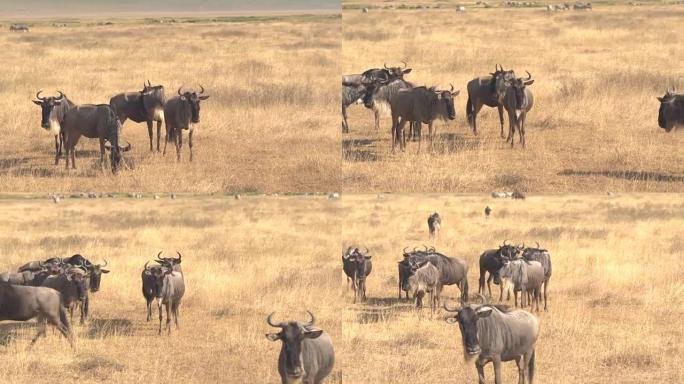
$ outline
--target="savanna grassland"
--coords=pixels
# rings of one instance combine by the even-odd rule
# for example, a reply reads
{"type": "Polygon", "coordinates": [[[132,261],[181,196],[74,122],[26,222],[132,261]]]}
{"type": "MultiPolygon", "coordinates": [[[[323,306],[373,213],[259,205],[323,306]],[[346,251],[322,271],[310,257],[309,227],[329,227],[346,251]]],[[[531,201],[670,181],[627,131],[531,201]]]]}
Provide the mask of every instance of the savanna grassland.
{"type": "MultiPolygon", "coordinates": [[[[502,7],[501,2],[489,2],[494,7],[486,9],[468,1],[465,13],[454,10],[456,2],[418,2],[344,1],[343,17],[342,73],[360,73],[364,69],[398,65],[405,60],[413,70],[405,79],[416,84],[446,88],[451,83],[462,92],[456,99],[457,118],[446,126],[438,121],[434,150],[417,153],[417,144],[411,142],[404,153],[391,154],[390,117],[383,118],[379,132],[374,129],[372,112],[362,106],[353,106],[349,109],[351,133],[343,135],[343,189],[350,192],[387,191],[489,191],[497,189],[557,193],[597,191],[682,191],[684,187],[684,138],[679,131],[668,134],[657,125],[659,103],[655,97],[662,96],[668,87],[684,88],[684,73],[677,58],[682,56],[684,6],[650,2],[641,7],[631,7],[620,1],[614,6],[597,5],[593,11],[573,11],[549,13],[541,7],[520,9],[502,7]],[[479,136],[473,136],[466,120],[467,82],[474,78],[487,75],[499,63],[524,78],[527,69],[536,80],[530,87],[535,99],[534,108],[527,114],[526,129],[527,149],[522,151],[517,138],[514,150],[500,138],[497,110],[485,106],[477,117],[479,136]],[[433,7],[429,9],[398,9],[417,7],[419,3],[433,7]],[[369,13],[361,13],[360,7],[370,7],[369,13]]],[[[503,129],[508,132],[508,116],[503,129]]]]}
{"type": "MultiPolygon", "coordinates": [[[[316,197],[244,198],[196,198],[183,195],[174,200],[163,198],[90,200],[68,199],[57,205],[46,199],[3,199],[0,208],[3,219],[0,223],[0,271],[11,270],[29,260],[80,253],[96,262],[108,261],[109,274],[103,276],[101,290],[91,297],[91,321],[83,326],[76,324],[77,346],[73,351],[56,331],[49,330],[47,338],[41,338],[30,353],[25,349],[36,331],[32,322],[21,328],[20,323],[0,322],[0,375],[4,383],[66,382],[97,383],[274,383],[280,380],[275,366],[281,344],[268,341],[264,335],[274,331],[265,322],[267,314],[276,310],[275,321],[307,319],[306,308],[318,317],[317,324],[336,340],[342,339],[340,318],[336,314],[344,302],[345,291],[338,261],[340,239],[336,212],[339,201],[316,197]],[[186,291],[180,310],[180,331],[173,330],[171,336],[157,336],[157,321],[146,322],[145,302],[141,292],[141,273],[144,264],[162,250],[169,255],[181,251],[186,291]]],[[[342,360],[333,375],[351,367],[342,360]]]]}
{"type": "Polygon", "coordinates": [[[1,21],[0,44],[4,47],[0,65],[3,69],[0,79],[0,124],[4,135],[0,143],[0,190],[15,192],[76,191],[116,192],[129,191],[241,192],[328,191],[338,188],[340,163],[339,134],[335,129],[339,91],[328,84],[339,77],[338,59],[340,50],[341,21],[338,13],[296,16],[221,17],[166,17],[162,20],[137,17],[104,19],[72,18],[1,21]],[[184,134],[183,161],[176,164],[173,144],[166,156],[150,152],[146,125],[126,121],[122,135],[134,148],[124,156],[131,169],[116,176],[102,173],[99,164],[99,143],[83,137],[77,146],[77,170],[64,170],[64,160],[54,166],[54,137],[40,127],[40,108],[30,101],[39,89],[45,89],[43,96],[54,95],[61,89],[74,103],[108,103],[111,96],[123,91],[140,91],[146,79],[165,86],[167,98],[174,96],[180,86],[197,90],[202,84],[210,98],[201,103],[200,124],[194,129],[194,163],[188,163],[187,130],[184,134]],[[7,25],[24,21],[32,27],[30,33],[10,33],[7,25]],[[53,27],[54,22],[67,24],[62,28],[53,27]]]}
{"type": "MultiPolygon", "coordinates": [[[[342,340],[336,340],[338,349],[357,351],[355,355],[344,354],[340,359],[353,359],[353,369],[344,370],[345,380],[352,383],[478,382],[474,364],[464,364],[459,328],[445,322],[446,311],[431,315],[429,307],[419,310],[406,301],[398,302],[397,266],[403,247],[429,244],[426,220],[431,211],[438,211],[442,218],[442,230],[435,247],[445,254],[465,259],[470,267],[468,278],[471,293],[477,293],[480,254],[486,249],[495,248],[505,240],[534,246],[535,240],[550,251],[554,271],[549,284],[549,311],[536,314],[541,322],[536,352],[536,383],[606,383],[683,382],[682,359],[684,329],[681,325],[684,308],[681,274],[684,239],[680,234],[684,221],[684,200],[679,194],[634,194],[625,196],[575,195],[532,197],[524,201],[496,200],[481,196],[411,195],[343,196],[343,238],[345,243],[368,247],[372,255],[373,271],[367,279],[368,302],[349,306],[337,316],[343,318],[342,340]],[[485,220],[483,210],[488,204],[493,210],[491,217],[485,220]]],[[[503,364],[504,383],[517,382],[517,369],[514,362],[503,364]]],[[[444,295],[458,298],[457,287],[445,287],[444,295]]],[[[489,383],[493,383],[493,370],[490,364],[484,370],[489,383]]],[[[344,300],[351,304],[353,295],[349,291],[344,300]]],[[[497,300],[499,287],[492,285],[497,300]]]]}

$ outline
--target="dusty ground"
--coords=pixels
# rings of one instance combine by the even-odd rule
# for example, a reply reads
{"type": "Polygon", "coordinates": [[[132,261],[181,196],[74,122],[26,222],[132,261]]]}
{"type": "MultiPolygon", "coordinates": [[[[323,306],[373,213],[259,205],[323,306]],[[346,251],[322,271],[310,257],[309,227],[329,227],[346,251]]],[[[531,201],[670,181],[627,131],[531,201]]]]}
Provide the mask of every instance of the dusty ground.
{"type": "Polygon", "coordinates": [[[663,95],[668,86],[684,87],[684,74],[676,58],[681,52],[684,24],[676,22],[684,16],[684,5],[665,5],[597,7],[591,12],[572,11],[549,14],[541,8],[525,9],[496,8],[468,7],[465,13],[456,13],[451,2],[409,2],[412,7],[419,3],[435,6],[440,3],[441,9],[413,10],[372,9],[364,14],[357,8],[363,6],[379,7],[400,6],[402,2],[344,2],[343,21],[342,73],[356,73],[371,68],[408,62],[413,69],[406,79],[417,84],[447,88],[450,82],[462,91],[455,104],[458,117],[446,127],[439,121],[434,152],[417,154],[417,145],[409,144],[405,153],[391,155],[390,117],[383,119],[380,131],[375,131],[371,112],[361,106],[352,106],[350,110],[351,133],[343,135],[343,186],[348,192],[389,191],[490,191],[494,189],[514,189],[554,193],[598,191],[682,191],[684,184],[683,134],[666,134],[657,124],[659,103],[654,97],[663,95]],[[493,71],[496,63],[515,70],[519,77],[529,70],[536,80],[531,88],[536,102],[527,119],[527,150],[511,149],[500,138],[497,110],[485,107],[478,116],[478,137],[472,134],[466,121],[467,81],[493,71]]]}
{"type": "Polygon", "coordinates": [[[4,69],[0,84],[4,96],[0,104],[0,124],[5,135],[0,146],[0,190],[18,192],[75,191],[177,191],[200,192],[235,191],[330,191],[339,187],[339,133],[333,129],[339,91],[324,86],[338,77],[337,58],[339,54],[341,22],[338,15],[260,17],[179,18],[177,23],[158,24],[142,18],[112,19],[112,26],[93,25],[107,20],[69,19],[66,28],[52,27],[52,20],[26,21],[33,27],[30,33],[10,33],[5,25],[0,32],[0,43],[8,48],[0,60],[4,69]],[[173,97],[180,85],[196,89],[201,83],[211,97],[202,103],[201,122],[195,132],[195,162],[188,163],[187,131],[184,142],[184,160],[177,165],[174,156],[150,153],[146,125],[126,121],[122,136],[134,146],[126,157],[133,169],[115,177],[101,172],[99,166],[99,146],[95,140],[82,139],[77,146],[77,171],[65,171],[63,160],[59,166],[53,166],[54,138],[40,127],[40,108],[29,101],[40,88],[50,95],[61,89],[75,103],[108,103],[111,96],[119,92],[139,90],[148,78],[152,83],[165,85],[167,97],[173,97]]]}

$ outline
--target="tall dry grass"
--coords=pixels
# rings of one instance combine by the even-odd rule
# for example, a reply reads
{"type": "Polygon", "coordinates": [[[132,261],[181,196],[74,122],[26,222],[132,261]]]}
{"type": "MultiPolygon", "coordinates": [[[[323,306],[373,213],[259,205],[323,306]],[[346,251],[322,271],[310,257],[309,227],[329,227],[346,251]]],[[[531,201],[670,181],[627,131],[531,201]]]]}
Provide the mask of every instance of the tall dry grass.
{"type": "Polygon", "coordinates": [[[3,71],[0,77],[0,123],[4,132],[0,150],[0,190],[18,192],[75,191],[177,191],[200,192],[236,191],[323,191],[336,189],[339,184],[339,134],[332,129],[339,92],[327,86],[339,74],[337,59],[339,53],[341,22],[338,15],[276,17],[179,19],[180,23],[155,24],[143,19],[114,19],[111,26],[92,25],[103,21],[82,19],[63,28],[54,28],[51,20],[28,20],[33,30],[24,34],[10,33],[4,26],[0,32],[0,45],[6,48],[0,60],[3,71]],[[77,171],[65,171],[63,159],[59,167],[53,165],[54,139],[40,127],[40,110],[30,100],[40,88],[50,95],[61,89],[75,103],[108,103],[111,96],[122,91],[137,91],[148,78],[152,83],[165,85],[167,97],[173,97],[180,86],[195,88],[202,84],[211,98],[202,103],[201,122],[194,133],[195,162],[188,163],[187,131],[183,151],[184,162],[177,164],[174,157],[175,147],[166,157],[150,153],[146,125],[126,121],[122,137],[132,143],[134,149],[125,157],[134,169],[115,177],[101,172],[99,166],[99,147],[96,140],[82,139],[77,146],[77,171]]]}
{"type": "MultiPolygon", "coordinates": [[[[494,189],[518,189],[537,192],[560,193],[574,191],[681,191],[684,185],[683,137],[680,132],[667,134],[657,124],[659,102],[654,98],[671,86],[684,87],[684,73],[677,58],[682,54],[684,6],[597,7],[591,12],[563,12],[551,14],[542,9],[469,8],[463,13],[456,12],[450,3],[421,2],[442,5],[442,9],[410,10],[372,9],[368,14],[352,8],[343,12],[342,73],[357,73],[368,68],[407,61],[414,70],[405,78],[419,85],[437,85],[445,89],[452,82],[461,92],[456,101],[457,119],[446,126],[438,121],[434,153],[417,153],[417,145],[409,144],[405,153],[391,155],[390,150],[390,118],[383,119],[380,132],[374,131],[372,113],[361,106],[350,108],[351,133],[343,136],[343,184],[349,192],[388,191],[490,191],[494,189]],[[491,73],[498,62],[522,77],[528,69],[536,79],[531,89],[535,97],[535,106],[528,115],[526,128],[527,150],[512,149],[499,138],[499,125],[496,110],[485,106],[478,116],[478,137],[473,136],[465,119],[468,80],[491,73]]],[[[400,6],[402,2],[345,2],[345,6],[400,6]]]]}

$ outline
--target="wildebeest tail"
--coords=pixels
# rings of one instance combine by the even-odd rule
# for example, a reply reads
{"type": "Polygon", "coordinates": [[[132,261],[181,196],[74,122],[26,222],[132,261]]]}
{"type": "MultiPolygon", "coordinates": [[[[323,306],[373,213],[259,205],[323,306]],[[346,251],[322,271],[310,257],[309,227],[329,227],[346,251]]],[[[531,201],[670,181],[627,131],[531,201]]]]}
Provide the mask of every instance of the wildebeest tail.
{"type": "Polygon", "coordinates": [[[468,293],[469,287],[467,278],[464,278],[464,281],[462,293],[464,301],[467,301],[468,297],[468,293]]]}
{"type": "Polygon", "coordinates": [[[533,351],[529,362],[528,369],[528,382],[532,383],[534,379],[535,361],[535,351],[533,351]]]}
{"type": "Polygon", "coordinates": [[[470,96],[469,95],[467,100],[466,107],[466,116],[469,123],[471,122],[473,113],[473,107],[470,96]]]}
{"type": "Polygon", "coordinates": [[[110,106],[107,110],[107,113],[105,117],[105,123],[107,135],[107,138],[113,148],[118,148],[119,142],[120,123],[114,109],[110,106]]]}
{"type": "Polygon", "coordinates": [[[174,142],[175,140],[175,129],[173,128],[169,128],[171,129],[168,129],[167,141],[170,142],[174,142]]]}

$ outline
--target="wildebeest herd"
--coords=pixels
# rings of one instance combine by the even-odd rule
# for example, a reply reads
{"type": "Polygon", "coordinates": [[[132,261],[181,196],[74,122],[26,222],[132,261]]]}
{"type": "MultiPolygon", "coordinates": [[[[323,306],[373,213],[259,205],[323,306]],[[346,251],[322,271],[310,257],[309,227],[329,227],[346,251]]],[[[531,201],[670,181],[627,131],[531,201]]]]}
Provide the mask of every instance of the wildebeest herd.
{"type": "Polygon", "coordinates": [[[157,152],[160,151],[161,123],[165,123],[166,132],[163,153],[166,154],[166,143],[173,141],[176,147],[177,162],[181,160],[182,130],[188,130],[188,144],[191,162],[193,157],[193,136],[194,126],[200,122],[200,101],[205,100],[210,96],[204,94],[204,88],[200,85],[200,92],[178,88],[177,95],[167,100],[163,85],[152,85],[148,79],[141,91],[120,93],[111,98],[109,104],[74,104],[61,90],[57,96],[41,97],[42,90],[37,92],[36,99],[32,101],[41,107],[41,127],[52,132],[55,140],[55,166],[59,163],[64,145],[67,170],[70,164],[75,170],[75,147],[81,136],[100,140],[100,163],[104,171],[105,163],[104,159],[106,150],[110,151],[110,164],[113,174],[118,171],[122,162],[122,153],[130,150],[132,145],[121,146],[121,137],[122,125],[127,119],[138,123],[146,122],[150,141],[150,151],[154,151],[153,142],[153,123],[157,122],[157,152]]]}
{"type": "MultiPolygon", "coordinates": [[[[435,87],[418,86],[405,80],[404,76],[412,71],[405,63],[400,67],[371,68],[359,74],[342,75],[342,129],[344,134],[349,132],[347,109],[354,103],[361,104],[374,111],[375,129],[379,129],[381,116],[391,116],[392,152],[398,143],[404,151],[407,136],[419,141],[418,149],[420,152],[421,132],[421,124],[428,124],[429,130],[428,137],[431,143],[435,133],[434,123],[437,119],[448,121],[457,118],[453,99],[460,93],[451,86],[449,90],[439,90],[435,87]],[[410,132],[406,136],[404,129],[406,123],[410,123],[410,132]]],[[[534,96],[529,86],[533,84],[535,80],[527,70],[527,77],[517,77],[514,71],[497,64],[489,75],[475,78],[467,83],[466,117],[473,134],[477,135],[477,115],[483,106],[497,108],[501,131],[500,135],[513,147],[517,130],[521,146],[525,148],[525,124],[527,113],[534,107],[534,96]],[[507,113],[509,124],[508,135],[504,137],[504,109],[507,113]]],[[[684,124],[684,95],[668,90],[665,96],[658,98],[661,104],[658,120],[659,126],[669,132],[673,127],[684,124]]]]}
{"type": "MultiPolygon", "coordinates": [[[[449,323],[458,324],[461,331],[464,355],[468,359],[473,358],[477,369],[480,383],[484,383],[484,365],[493,361],[496,382],[501,383],[501,362],[515,360],[518,366],[519,383],[533,383],[535,368],[535,346],[539,333],[539,320],[531,313],[522,309],[527,307],[538,312],[543,293],[544,310],[547,311],[548,285],[552,272],[550,252],[537,244],[533,247],[510,244],[506,239],[499,247],[484,251],[479,258],[478,303],[469,303],[468,265],[465,260],[438,252],[434,247],[415,247],[411,250],[404,248],[398,266],[399,300],[413,298],[417,308],[422,308],[425,295],[429,293],[431,310],[433,314],[441,307],[454,314],[445,319],[449,323]],[[500,286],[499,302],[504,302],[504,289],[508,294],[506,300],[510,300],[510,289],[514,295],[514,306],[518,308],[518,293],[520,293],[520,309],[513,309],[501,304],[490,304],[485,295],[492,299],[491,281],[500,286]],[[460,289],[459,306],[450,306],[447,299],[441,304],[444,286],[455,285],[460,289]]],[[[371,271],[369,250],[350,246],[343,251],[342,258],[343,271],[354,288],[354,302],[366,299],[366,281],[371,271]]],[[[428,217],[428,230],[432,238],[435,219],[440,216],[435,212],[428,217]]]]}

